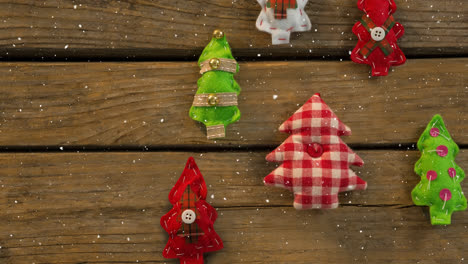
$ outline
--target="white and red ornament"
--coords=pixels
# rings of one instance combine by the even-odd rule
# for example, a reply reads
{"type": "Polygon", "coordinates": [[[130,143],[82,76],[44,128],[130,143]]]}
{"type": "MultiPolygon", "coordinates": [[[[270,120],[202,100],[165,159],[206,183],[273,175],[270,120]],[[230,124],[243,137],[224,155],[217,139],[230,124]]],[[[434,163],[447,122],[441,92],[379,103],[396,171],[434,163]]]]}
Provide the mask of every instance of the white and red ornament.
{"type": "Polygon", "coordinates": [[[351,134],[351,130],[344,124],[337,117],[321,98],[319,94],[315,94],[298,110],[280,126],[279,131],[292,134],[277,148],[266,157],[267,161],[274,162],[284,162],[264,179],[265,185],[281,187],[293,191],[295,196],[294,205],[295,209],[328,209],[338,207],[338,193],[343,191],[360,190],[365,190],[368,184],[355,174],[348,166],[363,166],[363,160],[355,153],[341,140],[340,136],[351,134]]]}
{"type": "Polygon", "coordinates": [[[311,30],[311,23],[307,15],[304,10],[304,8],[308,0],[257,0],[262,9],[260,14],[257,19],[256,24],[257,29],[270,33],[272,36],[272,43],[273,45],[290,43],[289,42],[291,32],[299,32],[311,30]]]}

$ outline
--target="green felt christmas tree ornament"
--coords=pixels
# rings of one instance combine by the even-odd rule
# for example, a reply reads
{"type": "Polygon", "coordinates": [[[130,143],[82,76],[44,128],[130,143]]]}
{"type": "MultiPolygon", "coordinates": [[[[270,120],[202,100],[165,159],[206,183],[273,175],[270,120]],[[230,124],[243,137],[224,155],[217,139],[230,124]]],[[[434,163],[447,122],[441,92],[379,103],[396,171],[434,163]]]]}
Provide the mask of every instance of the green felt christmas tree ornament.
{"type": "Polygon", "coordinates": [[[431,223],[434,225],[447,225],[451,223],[451,216],[454,211],[461,211],[467,209],[467,201],[461,188],[461,182],[465,176],[464,171],[454,162],[455,158],[459,151],[458,147],[451,137],[440,115],[435,115],[421,136],[417,145],[422,154],[420,158],[415,165],[415,172],[421,176],[421,180],[412,192],[412,199],[415,204],[421,206],[430,206],[430,211],[431,223]]]}
{"type": "Polygon", "coordinates": [[[238,96],[240,92],[240,87],[234,78],[234,74],[239,71],[239,67],[236,61],[232,55],[230,47],[223,32],[215,29],[212,39],[202,52],[198,62],[202,76],[198,81],[198,88],[191,108],[189,113],[191,118],[197,121],[204,123],[207,129],[207,139],[221,138],[225,137],[225,127],[228,125],[240,119],[240,112],[238,108],[238,96]]]}

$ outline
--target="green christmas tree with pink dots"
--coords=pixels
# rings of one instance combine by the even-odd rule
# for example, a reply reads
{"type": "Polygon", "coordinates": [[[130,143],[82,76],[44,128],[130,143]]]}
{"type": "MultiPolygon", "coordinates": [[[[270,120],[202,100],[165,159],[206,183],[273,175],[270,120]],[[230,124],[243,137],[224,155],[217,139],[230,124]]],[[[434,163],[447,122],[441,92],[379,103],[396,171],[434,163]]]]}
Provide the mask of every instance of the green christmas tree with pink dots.
{"type": "Polygon", "coordinates": [[[435,115],[430,122],[421,136],[417,144],[418,148],[421,152],[421,156],[415,165],[414,171],[421,177],[421,181],[417,185],[412,192],[412,198],[414,203],[419,206],[430,206],[431,225],[446,225],[451,224],[451,216],[453,212],[467,209],[467,201],[464,195],[461,187],[461,183],[465,177],[465,173],[455,162],[455,158],[459,151],[458,147],[451,137],[440,115],[435,115]]]}

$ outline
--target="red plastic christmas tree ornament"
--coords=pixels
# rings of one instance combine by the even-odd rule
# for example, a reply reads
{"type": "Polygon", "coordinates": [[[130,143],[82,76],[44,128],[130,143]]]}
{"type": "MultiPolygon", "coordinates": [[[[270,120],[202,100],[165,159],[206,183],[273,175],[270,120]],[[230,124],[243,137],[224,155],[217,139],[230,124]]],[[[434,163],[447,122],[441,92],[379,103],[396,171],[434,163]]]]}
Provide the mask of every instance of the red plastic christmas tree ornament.
{"type": "Polygon", "coordinates": [[[340,136],[351,134],[351,130],[343,124],[317,93],[313,96],[286,121],[278,128],[282,132],[291,134],[283,143],[266,157],[267,161],[274,162],[283,162],[280,166],[264,178],[265,185],[282,187],[294,192],[295,197],[294,204],[295,209],[329,209],[338,207],[338,192],[366,189],[367,183],[355,174],[349,167],[351,165],[362,166],[364,161],[356,154],[341,140],[340,136]]]}
{"type": "Polygon", "coordinates": [[[169,200],[173,206],[171,210],[161,218],[160,223],[169,235],[169,240],[163,252],[164,258],[179,258],[181,264],[203,264],[203,253],[215,251],[222,249],[223,245],[222,241],[214,229],[213,225],[217,217],[217,212],[211,205],[206,202],[207,189],[204,179],[197,166],[194,159],[190,157],[181,176],[169,194],[169,200]]]}
{"type": "Polygon", "coordinates": [[[397,44],[397,39],[401,38],[404,33],[404,27],[395,21],[392,15],[396,10],[396,5],[394,0],[358,0],[358,8],[365,13],[360,20],[354,26],[352,30],[354,34],[359,38],[358,42],[351,54],[351,59],[357,63],[372,65],[372,76],[387,76],[390,67],[404,64],[407,59],[397,44]]]}

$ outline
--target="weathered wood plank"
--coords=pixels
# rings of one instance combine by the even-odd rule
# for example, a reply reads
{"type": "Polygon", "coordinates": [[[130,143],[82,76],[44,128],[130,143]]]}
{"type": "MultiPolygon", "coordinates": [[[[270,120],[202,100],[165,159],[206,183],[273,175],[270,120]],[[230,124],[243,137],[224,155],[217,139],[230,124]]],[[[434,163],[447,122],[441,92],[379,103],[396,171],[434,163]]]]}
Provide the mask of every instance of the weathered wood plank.
{"type": "MultiPolygon", "coordinates": [[[[265,161],[266,152],[190,153],[181,152],[121,153],[112,153],[64,153],[0,154],[0,173],[3,195],[0,201],[3,206],[8,206],[8,211],[0,211],[5,215],[13,215],[26,209],[31,211],[42,206],[45,201],[61,201],[53,205],[58,209],[68,210],[70,202],[76,201],[75,197],[80,196],[79,206],[85,210],[95,207],[112,207],[117,206],[140,207],[163,206],[167,205],[167,195],[179,177],[189,156],[193,154],[210,188],[209,202],[218,207],[226,207],[241,206],[245,207],[268,206],[292,206],[292,194],[288,191],[280,188],[264,187],[262,178],[273,170],[277,164],[265,161]]],[[[344,193],[341,197],[342,205],[367,206],[406,206],[412,204],[410,193],[413,187],[419,182],[419,177],[413,173],[413,167],[420,155],[418,151],[399,151],[368,150],[356,152],[365,160],[365,167],[353,168],[370,186],[366,191],[344,193]]],[[[464,149],[456,160],[460,166],[468,162],[468,152],[464,149]]]]}
{"type": "MultiPolygon", "coordinates": [[[[100,146],[150,146],[155,147],[176,146],[212,146],[214,142],[206,140],[205,126],[190,119],[188,113],[194,95],[199,74],[195,63],[171,62],[142,63],[1,63],[0,69],[0,146],[55,146],[59,145],[100,146]]],[[[369,78],[367,67],[349,62],[267,62],[241,63],[241,73],[236,76],[242,88],[239,104],[242,113],[241,122],[228,126],[226,139],[217,141],[216,145],[230,146],[279,145],[287,136],[278,132],[276,128],[314,93],[319,92],[328,104],[353,131],[353,136],[344,139],[349,144],[414,144],[432,116],[437,113],[442,114],[453,137],[460,144],[468,144],[468,107],[468,94],[467,81],[468,59],[422,59],[410,61],[384,78],[369,78]]]]}
{"type": "MultiPolygon", "coordinates": [[[[188,1],[161,0],[155,1],[140,0],[124,1],[95,1],[49,0],[40,2],[32,0],[1,0],[0,5],[0,55],[5,58],[97,58],[164,58],[169,56],[191,59],[199,55],[209,39],[214,28],[220,28],[226,31],[235,55],[241,57],[277,57],[341,56],[347,59],[349,50],[353,48],[357,40],[350,30],[363,13],[356,6],[356,0],[334,0],[328,1],[310,0],[306,7],[313,26],[310,32],[295,34],[292,38],[292,46],[271,46],[271,36],[257,30],[254,25],[260,9],[256,1],[225,1],[221,0],[207,1],[198,0],[188,1]]],[[[394,17],[406,27],[406,34],[400,41],[400,45],[408,56],[451,54],[467,54],[466,45],[468,41],[467,26],[468,9],[463,0],[414,0],[409,3],[403,0],[397,0],[398,10],[394,17]]]]}
{"type": "MultiPolygon", "coordinates": [[[[219,217],[215,227],[225,246],[223,250],[205,255],[207,263],[354,263],[358,262],[373,263],[429,263],[438,264],[463,263],[468,256],[466,251],[468,218],[457,218],[458,224],[445,227],[432,227],[425,219],[423,211],[419,208],[378,208],[346,207],[331,211],[317,211],[299,212],[292,208],[246,208],[218,209],[219,217]]],[[[21,229],[2,232],[2,249],[0,249],[0,259],[5,263],[176,263],[179,261],[163,259],[161,253],[167,241],[167,236],[159,225],[158,221],[163,209],[152,207],[144,209],[131,211],[124,208],[116,208],[110,212],[104,208],[97,208],[82,212],[77,211],[64,213],[53,210],[48,211],[48,217],[42,217],[31,220],[13,219],[14,227],[21,229]]]]}
{"type": "MultiPolygon", "coordinates": [[[[168,238],[159,225],[159,219],[170,207],[167,198],[168,192],[182,171],[185,160],[189,155],[194,155],[209,187],[208,201],[217,207],[220,215],[215,226],[225,244],[225,250],[207,256],[209,263],[351,263],[359,262],[382,263],[461,263],[468,257],[466,250],[468,218],[468,211],[454,213],[452,225],[447,227],[431,227],[426,208],[412,206],[409,193],[418,180],[411,168],[420,154],[416,151],[358,151],[368,165],[356,171],[369,183],[369,189],[362,192],[353,192],[341,195],[342,206],[336,210],[322,211],[296,211],[291,207],[292,200],[289,193],[278,188],[270,188],[262,186],[262,177],[275,166],[264,161],[264,153],[113,153],[106,153],[0,154],[0,258],[3,263],[148,263],[177,263],[162,259],[161,252],[168,238]]],[[[465,149],[456,161],[462,165],[468,163],[468,153],[465,149]]],[[[462,188],[468,188],[465,181],[462,188]]]]}

